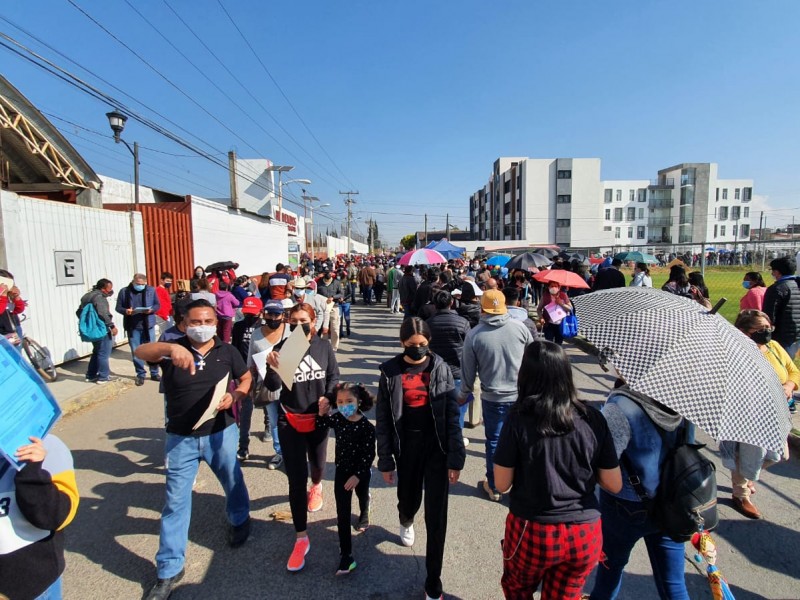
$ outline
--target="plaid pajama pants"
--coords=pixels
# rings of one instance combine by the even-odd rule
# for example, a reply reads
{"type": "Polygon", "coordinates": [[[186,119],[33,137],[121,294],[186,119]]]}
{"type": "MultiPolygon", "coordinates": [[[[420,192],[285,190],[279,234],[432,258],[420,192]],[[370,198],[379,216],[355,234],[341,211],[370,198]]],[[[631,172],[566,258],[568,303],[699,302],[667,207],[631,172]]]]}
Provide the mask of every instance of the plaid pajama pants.
{"type": "Polygon", "coordinates": [[[602,552],[602,537],[600,520],[592,523],[578,524],[545,524],[527,521],[509,513],[506,522],[505,536],[502,544],[504,567],[501,582],[505,598],[511,600],[531,600],[538,586],[542,583],[541,600],[579,600],[585,580],[597,564],[602,552]]]}

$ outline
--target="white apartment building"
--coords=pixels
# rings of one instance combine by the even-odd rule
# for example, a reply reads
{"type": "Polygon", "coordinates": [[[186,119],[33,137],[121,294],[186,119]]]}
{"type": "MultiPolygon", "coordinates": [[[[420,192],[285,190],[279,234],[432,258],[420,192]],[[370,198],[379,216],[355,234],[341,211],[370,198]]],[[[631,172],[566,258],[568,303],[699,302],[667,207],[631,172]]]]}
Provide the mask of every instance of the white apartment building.
{"type": "Polygon", "coordinates": [[[470,196],[470,230],[474,240],[524,240],[531,244],[557,244],[566,248],[607,248],[613,246],[651,246],[661,244],[705,244],[710,246],[749,242],[751,226],[750,203],[752,199],[753,180],[719,179],[717,163],[684,163],[659,170],[657,179],[617,180],[600,181],[601,160],[594,158],[535,159],[524,157],[500,157],[494,163],[493,172],[487,184],[470,196]]]}
{"type": "Polygon", "coordinates": [[[488,183],[470,197],[470,229],[474,239],[493,240],[525,240],[532,244],[559,244],[565,247],[593,247],[612,244],[611,232],[604,230],[602,207],[600,201],[603,189],[600,178],[600,158],[571,158],[533,159],[525,157],[501,157],[495,161],[492,175],[488,183]]]}

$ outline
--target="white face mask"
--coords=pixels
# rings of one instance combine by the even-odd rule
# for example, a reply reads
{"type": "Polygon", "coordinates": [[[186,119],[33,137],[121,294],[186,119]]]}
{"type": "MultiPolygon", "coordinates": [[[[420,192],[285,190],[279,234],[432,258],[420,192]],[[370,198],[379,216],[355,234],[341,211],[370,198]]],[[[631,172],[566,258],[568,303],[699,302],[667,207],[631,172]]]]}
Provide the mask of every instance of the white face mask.
{"type": "Polygon", "coordinates": [[[191,326],[186,328],[186,335],[193,341],[200,343],[204,343],[212,339],[216,334],[217,329],[215,325],[202,325],[200,326],[191,326]]]}
{"type": "Polygon", "coordinates": [[[552,288],[552,287],[548,290],[551,295],[557,295],[559,292],[560,288],[552,288]]]}

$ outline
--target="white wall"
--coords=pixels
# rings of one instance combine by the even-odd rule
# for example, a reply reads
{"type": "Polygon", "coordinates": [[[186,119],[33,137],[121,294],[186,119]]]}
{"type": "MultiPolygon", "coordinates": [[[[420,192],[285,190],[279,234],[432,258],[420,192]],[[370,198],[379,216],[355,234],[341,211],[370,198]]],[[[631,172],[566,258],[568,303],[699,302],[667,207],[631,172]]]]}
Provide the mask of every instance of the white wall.
{"type": "MultiPolygon", "coordinates": [[[[145,272],[145,262],[141,214],[91,208],[51,201],[28,198],[0,190],[0,229],[6,260],[2,266],[14,274],[16,283],[28,305],[26,312],[28,318],[23,324],[24,332],[50,350],[57,364],[91,353],[91,344],[81,342],[77,332],[77,318],[75,312],[79,306],[80,299],[100,278],[108,278],[114,283],[115,291],[128,284],[134,272],[145,272]],[[55,251],[80,251],[84,283],[56,286],[55,251]]],[[[112,311],[117,295],[110,299],[112,311]]],[[[116,341],[121,342],[124,336],[120,332],[116,341]]],[[[121,326],[121,316],[114,319],[121,326]]]]}
{"type": "MultiPolygon", "coordinates": [[[[135,187],[133,183],[117,179],[102,175],[98,175],[102,182],[101,197],[103,204],[133,204],[135,201],[135,187]]],[[[140,203],[155,204],[155,199],[151,188],[140,185],[140,203]]]]}
{"type": "Polygon", "coordinates": [[[273,271],[278,262],[288,263],[288,231],[285,225],[273,222],[266,218],[234,210],[229,207],[216,202],[192,196],[192,212],[193,244],[195,263],[204,266],[215,262],[229,260],[240,263],[237,273],[252,275],[258,275],[265,271],[273,271]]]}
{"type": "MultiPolygon", "coordinates": [[[[328,257],[333,258],[337,255],[347,253],[347,237],[337,238],[330,236],[326,236],[327,242],[326,241],[328,257]]],[[[368,254],[368,245],[351,239],[351,252],[354,254],[368,254]]]]}

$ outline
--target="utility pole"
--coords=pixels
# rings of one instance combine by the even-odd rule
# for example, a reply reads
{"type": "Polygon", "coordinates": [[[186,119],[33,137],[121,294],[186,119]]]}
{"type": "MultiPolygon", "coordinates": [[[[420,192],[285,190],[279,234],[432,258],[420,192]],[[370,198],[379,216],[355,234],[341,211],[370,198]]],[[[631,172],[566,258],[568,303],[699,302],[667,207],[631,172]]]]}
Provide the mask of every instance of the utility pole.
{"type": "Polygon", "coordinates": [[[347,191],[345,192],[339,191],[340,196],[345,194],[346,198],[344,201],[347,207],[347,255],[349,259],[352,252],[351,233],[352,209],[352,205],[357,202],[351,198],[351,196],[360,194],[358,191],[347,191]]]}
{"type": "Polygon", "coordinates": [[[449,241],[450,233],[449,214],[448,212],[446,215],[446,237],[449,241]]]}
{"type": "Polygon", "coordinates": [[[423,247],[427,246],[428,241],[427,238],[428,233],[427,218],[427,214],[425,214],[424,217],[424,235],[425,237],[423,247]]]}

